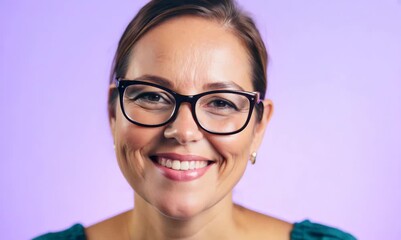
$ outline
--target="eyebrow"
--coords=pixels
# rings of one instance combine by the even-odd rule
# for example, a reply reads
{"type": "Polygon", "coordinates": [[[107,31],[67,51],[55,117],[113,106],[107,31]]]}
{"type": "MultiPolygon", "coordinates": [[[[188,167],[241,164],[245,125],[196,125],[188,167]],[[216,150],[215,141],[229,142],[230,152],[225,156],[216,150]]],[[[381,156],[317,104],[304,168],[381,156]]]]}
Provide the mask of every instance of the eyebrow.
{"type": "Polygon", "coordinates": [[[205,84],[203,88],[206,90],[214,90],[225,89],[229,89],[245,91],[242,87],[234,82],[230,81],[226,81],[228,82],[217,82],[209,83],[205,84]]]}
{"type": "MultiPolygon", "coordinates": [[[[236,90],[245,91],[242,87],[234,82],[230,81],[225,81],[227,82],[218,82],[206,83],[203,87],[204,90],[212,90],[229,89],[236,90]]],[[[170,80],[160,76],[146,74],[136,79],[141,80],[147,80],[171,89],[173,88],[173,85],[170,80]]]]}
{"type": "Polygon", "coordinates": [[[147,80],[151,81],[155,83],[171,89],[173,86],[171,82],[167,79],[159,76],[151,75],[145,74],[147,75],[143,75],[140,77],[136,79],[141,80],[147,80]]]}

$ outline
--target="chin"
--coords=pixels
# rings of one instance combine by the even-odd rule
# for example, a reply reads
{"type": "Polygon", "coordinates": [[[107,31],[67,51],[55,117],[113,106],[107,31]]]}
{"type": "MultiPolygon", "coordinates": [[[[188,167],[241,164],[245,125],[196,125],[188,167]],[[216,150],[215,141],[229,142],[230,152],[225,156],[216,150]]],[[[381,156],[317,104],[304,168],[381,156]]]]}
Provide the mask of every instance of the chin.
{"type": "Polygon", "coordinates": [[[183,221],[188,220],[196,216],[197,215],[195,212],[191,211],[185,211],[177,210],[179,211],[174,211],[163,209],[164,210],[159,210],[160,213],[167,218],[176,220],[183,221]]]}
{"type": "Polygon", "coordinates": [[[196,216],[203,212],[206,208],[203,203],[200,202],[195,199],[195,202],[191,201],[182,201],[174,202],[168,201],[168,203],[164,202],[164,203],[160,205],[156,205],[155,207],[160,213],[166,217],[177,220],[187,220],[196,216]]]}

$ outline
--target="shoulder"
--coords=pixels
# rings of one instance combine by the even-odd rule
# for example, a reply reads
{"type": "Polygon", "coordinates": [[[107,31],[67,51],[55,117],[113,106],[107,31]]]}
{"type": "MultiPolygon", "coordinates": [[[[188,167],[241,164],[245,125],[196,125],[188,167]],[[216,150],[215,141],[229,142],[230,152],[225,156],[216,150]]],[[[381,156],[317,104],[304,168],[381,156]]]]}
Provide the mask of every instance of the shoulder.
{"type": "Polygon", "coordinates": [[[319,240],[323,239],[340,240],[356,240],[356,238],[350,234],[335,228],[320,224],[310,222],[308,219],[299,223],[295,223],[292,231],[291,232],[291,240],[319,240]]]}
{"type": "Polygon", "coordinates": [[[102,239],[120,239],[125,232],[123,231],[123,227],[129,212],[125,212],[118,215],[98,223],[93,225],[86,228],[81,224],[76,224],[65,230],[57,232],[50,232],[40,236],[34,238],[31,240],[79,240],[102,239]]]}
{"type": "Polygon", "coordinates": [[[132,211],[127,211],[117,215],[95,224],[90,226],[85,229],[86,236],[88,240],[93,239],[103,240],[116,239],[122,239],[127,238],[128,231],[128,227],[127,225],[129,221],[129,217],[132,211]]]}
{"type": "Polygon", "coordinates": [[[235,217],[238,229],[241,229],[246,239],[267,239],[288,240],[293,227],[293,224],[284,221],[270,216],[265,215],[238,205],[235,205],[235,217]]]}
{"type": "Polygon", "coordinates": [[[238,227],[242,230],[247,239],[254,239],[301,240],[321,240],[325,239],[336,240],[355,240],[357,239],[350,234],[335,228],[305,220],[301,222],[293,224],[279,219],[256,212],[237,205],[234,207],[238,217],[236,219],[238,227]]]}
{"type": "Polygon", "coordinates": [[[82,240],[86,240],[84,228],[81,224],[76,224],[71,227],[65,230],[57,232],[50,232],[46,234],[37,237],[32,240],[36,240],[82,240]]]}

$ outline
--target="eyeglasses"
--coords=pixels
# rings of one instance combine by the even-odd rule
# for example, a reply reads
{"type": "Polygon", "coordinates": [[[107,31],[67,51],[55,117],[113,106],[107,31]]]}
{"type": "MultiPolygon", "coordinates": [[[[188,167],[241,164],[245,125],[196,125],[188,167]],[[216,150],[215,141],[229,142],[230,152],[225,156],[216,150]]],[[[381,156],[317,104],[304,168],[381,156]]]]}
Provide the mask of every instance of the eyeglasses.
{"type": "Polygon", "coordinates": [[[119,93],[122,112],[126,119],[137,125],[147,127],[160,127],[174,120],[177,116],[180,105],[185,102],[190,103],[193,117],[198,126],[208,133],[223,135],[235,134],[243,130],[249,122],[255,105],[261,103],[258,92],[251,92],[228,90],[217,90],[205,92],[194,95],[182,95],[162,86],[149,82],[134,80],[114,79],[119,93]]]}

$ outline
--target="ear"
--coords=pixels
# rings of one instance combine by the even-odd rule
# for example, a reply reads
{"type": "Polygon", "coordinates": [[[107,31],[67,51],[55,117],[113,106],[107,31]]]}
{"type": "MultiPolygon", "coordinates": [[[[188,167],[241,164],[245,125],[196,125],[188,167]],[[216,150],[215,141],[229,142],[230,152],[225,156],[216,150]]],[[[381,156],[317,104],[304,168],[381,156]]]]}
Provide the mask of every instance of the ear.
{"type": "Polygon", "coordinates": [[[108,93],[108,97],[109,101],[114,98],[115,99],[113,104],[108,103],[108,112],[109,122],[112,134],[114,137],[114,133],[116,121],[116,116],[118,97],[118,93],[116,88],[115,85],[110,85],[109,88],[108,93]]]}
{"type": "Polygon", "coordinates": [[[257,151],[259,148],[262,142],[264,134],[271,117],[273,113],[273,102],[269,99],[265,99],[267,100],[263,100],[263,114],[260,121],[256,123],[254,130],[254,137],[252,141],[251,150],[252,151],[257,151]]]}

